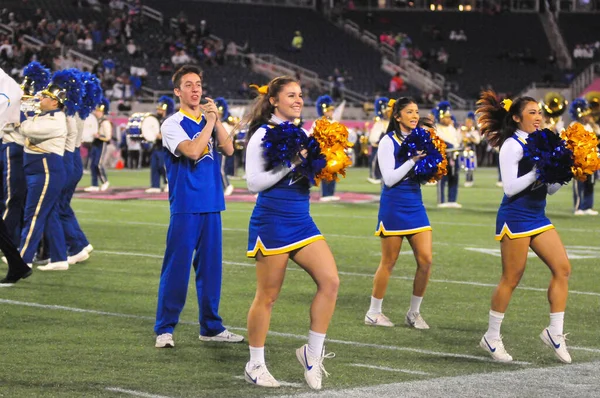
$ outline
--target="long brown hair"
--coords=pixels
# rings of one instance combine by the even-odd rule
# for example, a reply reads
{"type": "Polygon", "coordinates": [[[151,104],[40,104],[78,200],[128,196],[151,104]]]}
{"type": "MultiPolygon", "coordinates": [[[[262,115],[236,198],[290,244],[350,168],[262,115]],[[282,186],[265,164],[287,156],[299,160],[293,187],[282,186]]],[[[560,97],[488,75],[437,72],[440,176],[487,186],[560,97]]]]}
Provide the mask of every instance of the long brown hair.
{"type": "Polygon", "coordinates": [[[401,97],[396,100],[392,109],[386,133],[388,133],[392,131],[396,131],[400,134],[400,127],[399,123],[395,118],[401,114],[399,113],[411,103],[417,104],[415,100],[411,98],[407,97],[401,97]]]}
{"type": "Polygon", "coordinates": [[[477,102],[477,108],[476,113],[479,117],[478,121],[482,135],[486,137],[490,146],[495,147],[501,147],[504,141],[514,134],[518,127],[517,122],[513,119],[513,115],[522,118],[522,113],[526,105],[530,102],[537,102],[534,98],[526,96],[520,97],[513,101],[508,110],[506,110],[502,103],[498,101],[496,93],[491,90],[482,92],[480,99],[477,102]]]}
{"type": "Polygon", "coordinates": [[[249,140],[256,130],[261,126],[268,123],[275,108],[273,106],[270,102],[270,98],[276,98],[282,90],[284,86],[290,83],[295,83],[300,84],[298,80],[290,76],[281,76],[275,78],[268,83],[267,94],[260,94],[255,100],[252,105],[249,113],[244,117],[240,123],[240,125],[247,125],[248,129],[247,140],[249,140]]]}

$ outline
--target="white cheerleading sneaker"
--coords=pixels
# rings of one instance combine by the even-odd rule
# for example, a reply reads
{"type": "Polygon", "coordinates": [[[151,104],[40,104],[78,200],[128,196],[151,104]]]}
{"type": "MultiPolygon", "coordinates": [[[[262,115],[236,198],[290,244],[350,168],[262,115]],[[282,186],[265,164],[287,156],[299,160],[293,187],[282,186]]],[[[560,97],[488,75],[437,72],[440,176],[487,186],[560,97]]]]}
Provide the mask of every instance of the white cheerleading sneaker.
{"type": "Polygon", "coordinates": [[[376,314],[368,312],[365,316],[364,321],[365,325],[374,326],[390,327],[394,327],[396,325],[390,321],[388,317],[381,313],[376,314]]]}
{"type": "Polygon", "coordinates": [[[322,379],[323,373],[327,378],[329,374],[325,369],[323,365],[323,360],[326,358],[334,358],[335,354],[331,352],[325,355],[318,357],[311,356],[308,352],[308,344],[306,344],[296,350],[296,356],[301,365],[303,366],[305,379],[310,388],[317,390],[320,390],[322,386],[322,379]]]}
{"type": "Polygon", "coordinates": [[[547,327],[545,328],[540,335],[541,340],[549,347],[552,348],[557,358],[564,363],[570,364],[572,361],[571,357],[567,349],[566,340],[566,334],[562,335],[552,335],[547,327]]]}
{"type": "Polygon", "coordinates": [[[422,317],[419,312],[412,312],[408,311],[406,315],[405,320],[405,324],[410,327],[417,329],[420,329],[425,330],[430,328],[429,326],[422,317]]]}
{"type": "Polygon", "coordinates": [[[173,348],[175,345],[172,333],[165,333],[161,334],[156,337],[155,347],[158,348],[173,348]]]}
{"type": "Polygon", "coordinates": [[[498,339],[492,339],[488,340],[484,335],[481,340],[479,345],[483,349],[490,354],[493,359],[499,362],[509,362],[513,360],[512,356],[508,354],[503,344],[502,337],[498,339]]]}
{"type": "Polygon", "coordinates": [[[244,341],[244,336],[233,333],[225,329],[224,331],[214,336],[207,336],[199,335],[199,340],[207,342],[213,341],[211,342],[219,342],[238,343],[244,341]]]}
{"type": "Polygon", "coordinates": [[[244,379],[249,383],[255,385],[263,387],[274,388],[280,387],[279,383],[270,373],[264,363],[248,362],[245,367],[244,375],[244,379]]]}

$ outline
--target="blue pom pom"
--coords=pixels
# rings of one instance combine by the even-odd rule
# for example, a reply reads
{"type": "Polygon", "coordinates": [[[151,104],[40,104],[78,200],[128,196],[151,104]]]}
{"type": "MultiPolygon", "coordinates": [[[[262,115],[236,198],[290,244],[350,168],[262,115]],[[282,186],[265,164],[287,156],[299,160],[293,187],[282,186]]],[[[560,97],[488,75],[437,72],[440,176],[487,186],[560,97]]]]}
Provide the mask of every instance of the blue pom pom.
{"type": "Polygon", "coordinates": [[[538,180],[546,184],[550,184],[559,183],[564,185],[570,181],[573,176],[571,168],[573,165],[573,154],[571,150],[566,147],[566,143],[558,135],[547,129],[543,129],[534,132],[528,135],[524,152],[524,156],[533,160],[537,168],[538,180]]]}
{"type": "Polygon", "coordinates": [[[302,149],[306,149],[307,153],[306,157],[302,159],[302,163],[293,170],[306,178],[313,184],[315,183],[315,177],[322,169],[326,165],[325,156],[321,154],[321,150],[317,141],[312,137],[308,137],[302,129],[290,122],[286,122],[274,127],[268,127],[262,141],[262,145],[264,149],[263,156],[267,163],[267,170],[270,170],[278,166],[283,165],[291,167],[293,161],[302,149]]]}
{"type": "Polygon", "coordinates": [[[418,155],[418,152],[421,151],[427,155],[425,157],[417,161],[410,177],[421,184],[424,184],[433,178],[436,174],[438,169],[438,165],[444,160],[443,156],[435,146],[431,138],[429,131],[420,127],[416,127],[405,139],[401,145],[398,155],[400,163],[404,163],[413,157],[418,155]]]}

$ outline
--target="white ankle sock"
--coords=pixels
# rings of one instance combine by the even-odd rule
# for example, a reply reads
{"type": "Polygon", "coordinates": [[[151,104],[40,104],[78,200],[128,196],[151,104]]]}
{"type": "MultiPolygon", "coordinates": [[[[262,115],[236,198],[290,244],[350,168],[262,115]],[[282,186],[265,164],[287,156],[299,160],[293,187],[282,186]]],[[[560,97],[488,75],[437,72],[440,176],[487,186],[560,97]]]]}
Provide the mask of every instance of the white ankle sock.
{"type": "Polygon", "coordinates": [[[487,332],[485,334],[486,339],[490,340],[491,339],[500,339],[500,330],[501,324],[504,318],[504,313],[501,313],[491,310],[489,312],[489,324],[487,332]]]}
{"type": "Polygon", "coordinates": [[[264,346],[262,347],[255,347],[249,346],[250,354],[250,362],[258,363],[263,364],[265,363],[264,350],[264,346]]]}
{"type": "Polygon", "coordinates": [[[308,343],[308,352],[311,356],[316,357],[321,357],[322,355],[323,348],[326,335],[325,334],[319,333],[309,330],[308,343]]]}
{"type": "Polygon", "coordinates": [[[424,297],[420,297],[412,295],[411,298],[410,303],[410,307],[409,312],[418,313],[420,312],[420,306],[422,302],[423,298],[424,297]]]}
{"type": "Polygon", "coordinates": [[[368,312],[374,314],[378,314],[382,312],[382,307],[383,297],[382,299],[378,299],[372,296],[371,298],[371,302],[370,307],[368,312]]]}
{"type": "Polygon", "coordinates": [[[562,335],[563,333],[564,316],[564,312],[559,312],[555,313],[550,313],[550,324],[548,328],[551,334],[554,335],[562,335]]]}

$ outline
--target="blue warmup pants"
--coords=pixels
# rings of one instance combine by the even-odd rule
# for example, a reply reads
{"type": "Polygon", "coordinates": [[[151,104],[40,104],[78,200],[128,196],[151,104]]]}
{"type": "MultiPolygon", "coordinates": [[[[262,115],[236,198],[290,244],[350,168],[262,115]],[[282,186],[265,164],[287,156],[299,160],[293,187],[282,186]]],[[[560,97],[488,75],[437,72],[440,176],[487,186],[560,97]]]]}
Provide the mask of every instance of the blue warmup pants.
{"type": "Polygon", "coordinates": [[[64,232],[67,251],[68,255],[74,255],[82,251],[89,243],[79,225],[74,212],[71,207],[71,201],[77,185],[81,178],[83,171],[79,148],[76,148],[74,152],[65,151],[64,157],[66,174],[66,182],[59,199],[59,213],[64,232]]]}
{"type": "Polygon", "coordinates": [[[164,158],[164,153],[162,149],[156,149],[156,148],[152,150],[150,159],[151,179],[151,188],[160,188],[161,184],[161,176],[166,185],[166,172],[164,158]]]}
{"type": "Polygon", "coordinates": [[[102,143],[101,145],[97,144],[91,146],[89,158],[90,158],[91,184],[93,186],[98,186],[98,178],[103,185],[107,180],[106,172],[103,166],[104,159],[106,154],[107,143],[102,143]]]}
{"type": "Polygon", "coordinates": [[[32,154],[24,153],[24,168],[27,184],[27,195],[25,205],[23,228],[21,234],[20,252],[23,259],[28,264],[32,263],[47,223],[49,232],[55,238],[50,241],[49,253],[55,253],[59,257],[51,258],[51,262],[67,261],[66,249],[61,254],[61,247],[65,247],[64,233],[58,210],[58,200],[65,183],[65,173],[63,157],[56,154],[32,154]]]}
{"type": "Polygon", "coordinates": [[[225,330],[218,312],[221,292],[222,272],[222,239],[221,216],[220,212],[210,213],[178,214],[171,215],[170,223],[167,235],[166,249],[160,279],[156,320],[154,331],[158,335],[165,333],[172,333],[179,320],[180,314],[185,304],[191,267],[194,266],[199,313],[200,334],[206,336],[214,336],[225,330]]]}
{"type": "Polygon", "coordinates": [[[575,210],[584,210],[593,209],[594,201],[594,193],[595,175],[590,175],[584,182],[574,179],[573,180],[573,192],[574,206],[575,210]]]}

